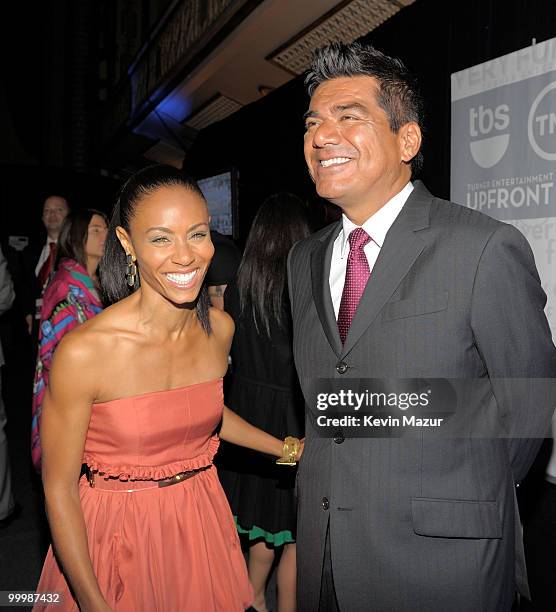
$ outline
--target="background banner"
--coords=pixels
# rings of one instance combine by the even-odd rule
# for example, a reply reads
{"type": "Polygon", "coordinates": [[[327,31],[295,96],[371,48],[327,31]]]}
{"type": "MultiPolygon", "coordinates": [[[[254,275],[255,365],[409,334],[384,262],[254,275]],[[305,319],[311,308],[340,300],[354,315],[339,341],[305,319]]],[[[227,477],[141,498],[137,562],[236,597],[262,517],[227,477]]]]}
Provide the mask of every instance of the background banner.
{"type": "Polygon", "coordinates": [[[548,298],[546,310],[554,339],[556,335],[556,37],[451,75],[452,110],[451,119],[451,200],[515,225],[528,239],[533,250],[541,279],[548,298]]]}

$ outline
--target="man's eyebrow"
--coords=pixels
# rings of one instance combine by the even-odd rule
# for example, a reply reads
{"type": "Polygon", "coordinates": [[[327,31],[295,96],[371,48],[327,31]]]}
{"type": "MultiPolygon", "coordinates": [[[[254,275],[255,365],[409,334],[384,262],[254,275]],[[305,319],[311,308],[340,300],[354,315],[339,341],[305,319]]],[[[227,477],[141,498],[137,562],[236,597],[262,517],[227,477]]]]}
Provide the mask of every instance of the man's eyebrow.
{"type": "MultiPolygon", "coordinates": [[[[338,104],[332,107],[332,114],[338,114],[344,112],[347,110],[357,110],[367,114],[369,109],[363,104],[358,102],[349,102],[344,104],[338,104]]],[[[311,117],[315,117],[319,115],[318,111],[312,110],[308,110],[303,116],[304,121],[311,117]]]]}
{"type": "Polygon", "coordinates": [[[359,110],[367,114],[368,110],[366,106],[358,102],[350,102],[350,103],[335,105],[332,109],[332,113],[339,113],[343,112],[347,110],[359,110]]]}

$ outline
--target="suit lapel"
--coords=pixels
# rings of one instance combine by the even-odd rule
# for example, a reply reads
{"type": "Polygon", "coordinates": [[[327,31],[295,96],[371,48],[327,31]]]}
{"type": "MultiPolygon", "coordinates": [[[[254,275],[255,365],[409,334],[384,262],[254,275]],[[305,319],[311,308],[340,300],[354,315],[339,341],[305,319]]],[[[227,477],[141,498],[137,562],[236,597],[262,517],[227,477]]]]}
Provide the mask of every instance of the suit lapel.
{"type": "Polygon", "coordinates": [[[358,306],[341,353],[342,358],[350,352],[365,331],[373,322],[425,247],[426,243],[416,232],[429,226],[430,203],[432,196],[420,182],[416,182],[415,187],[399,215],[388,232],[375,265],[358,306]]]}
{"type": "Polygon", "coordinates": [[[341,354],[342,346],[334,313],[330,290],[329,281],[332,254],[334,242],[342,226],[341,221],[331,227],[330,232],[325,234],[318,243],[317,248],[311,253],[311,273],[313,297],[318,315],[325,334],[331,347],[337,356],[341,354]]]}

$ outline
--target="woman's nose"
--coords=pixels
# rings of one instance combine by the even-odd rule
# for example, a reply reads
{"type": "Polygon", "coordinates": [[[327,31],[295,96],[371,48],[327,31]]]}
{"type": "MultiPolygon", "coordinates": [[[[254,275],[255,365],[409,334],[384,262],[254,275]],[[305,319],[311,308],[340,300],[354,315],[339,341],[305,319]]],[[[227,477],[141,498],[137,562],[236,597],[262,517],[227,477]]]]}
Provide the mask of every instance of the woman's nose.
{"type": "Polygon", "coordinates": [[[173,260],[178,264],[184,266],[189,265],[195,258],[194,252],[192,250],[186,242],[177,241],[175,245],[173,256],[173,260]]]}

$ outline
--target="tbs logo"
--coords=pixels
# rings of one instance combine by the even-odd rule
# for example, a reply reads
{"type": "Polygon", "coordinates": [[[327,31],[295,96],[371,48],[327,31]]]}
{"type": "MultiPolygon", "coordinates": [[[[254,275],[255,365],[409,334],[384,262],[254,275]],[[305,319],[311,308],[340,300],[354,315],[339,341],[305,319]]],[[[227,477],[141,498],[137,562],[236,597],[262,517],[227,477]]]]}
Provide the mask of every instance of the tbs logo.
{"type": "Polygon", "coordinates": [[[508,129],[510,123],[509,108],[507,104],[501,104],[493,109],[482,105],[477,108],[471,107],[469,111],[469,133],[471,137],[470,148],[473,159],[481,168],[490,168],[496,165],[503,157],[508,147],[510,138],[509,133],[501,133],[508,129]]]}

